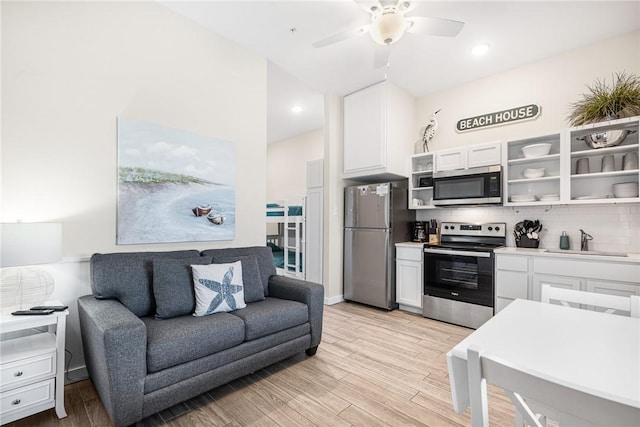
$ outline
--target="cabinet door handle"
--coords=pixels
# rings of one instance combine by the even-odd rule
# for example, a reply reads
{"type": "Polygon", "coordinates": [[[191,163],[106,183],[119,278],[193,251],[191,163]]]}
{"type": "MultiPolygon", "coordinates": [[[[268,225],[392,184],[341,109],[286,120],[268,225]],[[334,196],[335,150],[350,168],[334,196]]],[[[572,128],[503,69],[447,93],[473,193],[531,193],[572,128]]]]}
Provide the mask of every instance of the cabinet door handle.
{"type": "Polygon", "coordinates": [[[21,403],[21,399],[14,399],[16,400],[12,401],[12,405],[17,405],[21,403]]]}
{"type": "Polygon", "coordinates": [[[14,373],[14,376],[19,377],[23,375],[23,371],[18,371],[14,373]]]}

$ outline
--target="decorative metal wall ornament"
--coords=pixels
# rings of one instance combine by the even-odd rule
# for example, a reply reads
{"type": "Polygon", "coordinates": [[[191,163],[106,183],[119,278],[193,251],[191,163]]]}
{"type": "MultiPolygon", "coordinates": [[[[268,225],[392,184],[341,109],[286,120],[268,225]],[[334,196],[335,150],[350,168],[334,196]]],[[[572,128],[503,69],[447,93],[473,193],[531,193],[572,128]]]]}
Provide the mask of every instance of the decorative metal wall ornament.
{"type": "Polygon", "coordinates": [[[428,147],[428,143],[433,139],[438,128],[438,122],[436,118],[436,114],[441,110],[439,109],[430,116],[430,122],[426,125],[422,140],[423,140],[423,150],[425,153],[429,151],[428,147]]]}
{"type": "Polygon", "coordinates": [[[535,104],[532,104],[523,106],[472,117],[459,120],[456,125],[456,130],[459,132],[469,131],[487,127],[498,126],[520,121],[536,119],[540,114],[542,108],[535,104]]]}
{"type": "Polygon", "coordinates": [[[118,169],[117,244],[135,244],[227,240],[235,239],[235,184],[236,174],[235,147],[233,143],[126,118],[118,118],[118,169]]]}

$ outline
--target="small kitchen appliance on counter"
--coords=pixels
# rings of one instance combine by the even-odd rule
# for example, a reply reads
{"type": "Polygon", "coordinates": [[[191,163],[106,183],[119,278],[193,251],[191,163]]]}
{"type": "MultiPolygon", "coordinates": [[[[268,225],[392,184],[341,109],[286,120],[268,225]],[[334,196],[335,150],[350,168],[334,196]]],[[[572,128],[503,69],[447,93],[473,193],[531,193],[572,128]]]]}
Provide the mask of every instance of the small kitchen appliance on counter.
{"type": "Polygon", "coordinates": [[[494,313],[494,249],[506,245],[506,223],[473,224],[465,223],[443,222],[440,226],[440,244],[425,244],[424,251],[423,316],[434,319],[472,328],[477,328],[492,317],[494,313]]]}

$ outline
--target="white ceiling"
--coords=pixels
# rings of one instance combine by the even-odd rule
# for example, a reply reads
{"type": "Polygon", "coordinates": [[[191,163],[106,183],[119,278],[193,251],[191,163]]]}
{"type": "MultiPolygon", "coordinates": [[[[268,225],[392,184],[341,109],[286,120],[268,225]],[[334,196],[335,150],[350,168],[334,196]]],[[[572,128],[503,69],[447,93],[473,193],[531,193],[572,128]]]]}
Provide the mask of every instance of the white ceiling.
{"type": "Polygon", "coordinates": [[[162,2],[168,7],[190,18],[226,38],[264,55],[270,62],[268,70],[268,142],[274,142],[323,126],[322,93],[344,95],[386,78],[417,97],[442,90],[632,31],[640,29],[640,1],[472,1],[414,1],[415,8],[406,15],[448,18],[465,22],[465,26],[456,38],[422,36],[407,34],[390,47],[390,68],[374,68],[375,49],[386,49],[376,45],[367,33],[320,49],[312,47],[313,42],[329,36],[370,22],[369,15],[354,0],[224,1],[181,1],[162,2]],[[489,53],[481,58],[470,56],[470,49],[481,40],[492,44],[489,53]],[[298,103],[305,109],[295,117],[289,112],[293,103],[298,103]]]}

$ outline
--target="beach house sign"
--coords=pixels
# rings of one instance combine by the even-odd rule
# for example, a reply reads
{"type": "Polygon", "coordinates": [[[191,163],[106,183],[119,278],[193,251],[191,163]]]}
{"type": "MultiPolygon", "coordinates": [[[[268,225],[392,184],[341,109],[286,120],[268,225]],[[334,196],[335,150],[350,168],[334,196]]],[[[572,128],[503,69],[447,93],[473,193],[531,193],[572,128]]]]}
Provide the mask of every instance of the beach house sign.
{"type": "Polygon", "coordinates": [[[486,127],[502,125],[519,121],[535,119],[539,116],[541,110],[540,106],[533,104],[523,106],[500,111],[462,119],[457,122],[456,129],[459,132],[464,132],[486,127]]]}

